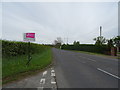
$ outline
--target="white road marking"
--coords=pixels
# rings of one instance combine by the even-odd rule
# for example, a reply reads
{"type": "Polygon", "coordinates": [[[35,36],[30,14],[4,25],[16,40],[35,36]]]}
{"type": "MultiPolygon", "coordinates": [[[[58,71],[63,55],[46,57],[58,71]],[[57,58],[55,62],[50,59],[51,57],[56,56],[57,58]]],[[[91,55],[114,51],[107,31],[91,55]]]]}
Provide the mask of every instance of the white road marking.
{"type": "Polygon", "coordinates": [[[53,77],[51,80],[51,84],[56,84],[55,79],[53,77]]]}
{"type": "Polygon", "coordinates": [[[99,68],[97,68],[98,70],[103,72],[109,75],[114,77],[115,78],[120,79],[120,77],[117,76],[110,73],[99,68]]]}
{"type": "Polygon", "coordinates": [[[86,59],[93,61],[94,62],[95,62],[97,61],[89,58],[86,59]]]}
{"type": "Polygon", "coordinates": [[[51,70],[51,76],[55,76],[55,70],[51,70]]]}
{"type": "Polygon", "coordinates": [[[43,78],[47,73],[47,71],[44,71],[43,74],[43,78]]]}
{"type": "Polygon", "coordinates": [[[50,73],[52,74],[50,75],[55,77],[55,73],[50,73]]]}
{"type": "Polygon", "coordinates": [[[45,79],[43,77],[40,81],[40,84],[45,84],[45,79]]]}
{"type": "Polygon", "coordinates": [[[51,82],[51,84],[56,84],[56,82],[51,82]]]}
{"type": "Polygon", "coordinates": [[[78,57],[83,57],[81,58],[87,59],[91,61],[96,62],[96,60],[88,58],[81,56],[78,57]]]}
{"type": "Polygon", "coordinates": [[[56,71],[52,70],[51,69],[51,73],[54,73],[56,71]]]}

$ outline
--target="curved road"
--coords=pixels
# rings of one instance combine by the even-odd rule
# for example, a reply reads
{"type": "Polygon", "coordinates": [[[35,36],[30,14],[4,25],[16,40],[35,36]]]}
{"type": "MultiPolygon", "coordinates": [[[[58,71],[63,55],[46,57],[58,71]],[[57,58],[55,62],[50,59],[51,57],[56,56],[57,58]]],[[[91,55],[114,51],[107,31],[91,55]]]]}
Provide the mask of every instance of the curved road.
{"type": "MultiPolygon", "coordinates": [[[[118,88],[118,80],[120,80],[120,79],[118,76],[118,61],[117,59],[113,59],[105,56],[101,56],[85,54],[76,52],[69,51],[57,49],[53,48],[52,51],[53,51],[54,61],[54,65],[50,68],[44,71],[32,76],[30,76],[21,80],[13,82],[14,83],[7,84],[3,86],[4,89],[2,90],[7,90],[7,88],[37,88],[37,90],[43,90],[43,88],[54,88],[54,90],[58,90],[56,88],[118,88]]],[[[115,90],[117,89],[113,89],[115,90]]]]}

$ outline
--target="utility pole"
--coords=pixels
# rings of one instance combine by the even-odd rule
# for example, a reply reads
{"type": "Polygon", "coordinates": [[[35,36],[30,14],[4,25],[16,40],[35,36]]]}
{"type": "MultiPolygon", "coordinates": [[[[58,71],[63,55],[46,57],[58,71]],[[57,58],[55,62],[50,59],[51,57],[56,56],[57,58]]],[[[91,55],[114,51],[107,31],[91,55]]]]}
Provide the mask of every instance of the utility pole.
{"type": "Polygon", "coordinates": [[[68,43],[68,36],[67,38],[67,45],[68,43]]]}
{"type": "Polygon", "coordinates": [[[102,31],[102,26],[100,26],[100,43],[101,45],[101,41],[102,31]]]}
{"type": "Polygon", "coordinates": [[[101,38],[102,30],[102,26],[100,26],[100,36],[101,38]]]}

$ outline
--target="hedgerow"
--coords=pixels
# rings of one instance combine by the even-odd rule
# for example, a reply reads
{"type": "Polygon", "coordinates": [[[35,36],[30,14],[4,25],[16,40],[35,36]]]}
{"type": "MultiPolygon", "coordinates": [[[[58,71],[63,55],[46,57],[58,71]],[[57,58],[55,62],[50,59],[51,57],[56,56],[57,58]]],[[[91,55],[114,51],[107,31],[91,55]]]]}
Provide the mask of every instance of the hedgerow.
{"type": "MultiPolygon", "coordinates": [[[[22,42],[10,41],[2,40],[2,56],[5,57],[3,56],[7,57],[16,56],[22,55],[26,55],[28,52],[28,43],[26,42],[22,42]]],[[[33,43],[30,43],[30,45],[29,49],[31,54],[42,52],[48,47],[45,47],[45,46],[33,43]],[[42,47],[39,47],[40,46],[42,47]],[[45,48],[42,48],[43,47],[45,48]]]]}
{"type": "Polygon", "coordinates": [[[107,45],[103,45],[99,46],[101,45],[97,46],[99,45],[87,44],[82,44],[75,46],[77,45],[64,45],[66,44],[62,45],[62,49],[70,50],[74,50],[83,51],[92,52],[104,54],[108,54],[110,51],[110,50],[107,45]]]}

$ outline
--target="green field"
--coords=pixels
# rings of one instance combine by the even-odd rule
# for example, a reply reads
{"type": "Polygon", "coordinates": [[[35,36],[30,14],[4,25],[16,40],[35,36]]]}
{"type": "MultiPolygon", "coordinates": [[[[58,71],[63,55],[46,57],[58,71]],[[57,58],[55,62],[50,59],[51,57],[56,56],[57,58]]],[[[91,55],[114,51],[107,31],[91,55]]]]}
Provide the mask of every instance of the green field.
{"type": "Polygon", "coordinates": [[[2,62],[2,74],[3,84],[4,84],[11,81],[19,79],[22,75],[23,78],[25,76],[22,74],[26,73],[25,77],[28,74],[33,74],[35,71],[43,69],[49,65],[51,64],[52,60],[52,52],[50,47],[40,45],[36,45],[38,50],[37,51],[36,53],[31,54],[31,56],[32,58],[28,67],[26,64],[28,60],[28,56],[27,54],[23,55],[12,56],[8,56],[4,57],[3,55],[2,62]]]}

